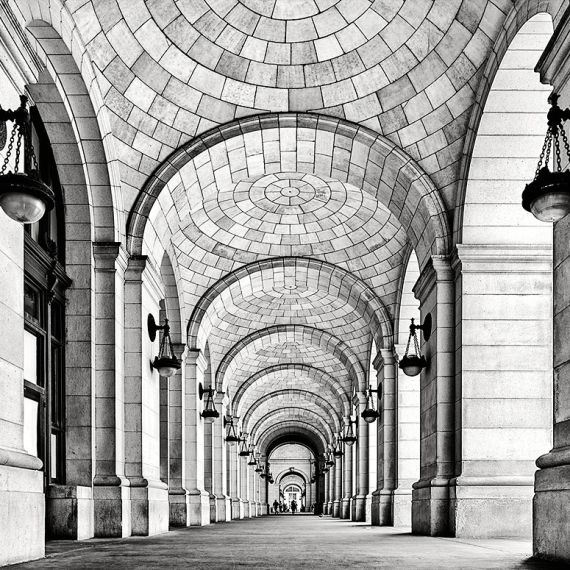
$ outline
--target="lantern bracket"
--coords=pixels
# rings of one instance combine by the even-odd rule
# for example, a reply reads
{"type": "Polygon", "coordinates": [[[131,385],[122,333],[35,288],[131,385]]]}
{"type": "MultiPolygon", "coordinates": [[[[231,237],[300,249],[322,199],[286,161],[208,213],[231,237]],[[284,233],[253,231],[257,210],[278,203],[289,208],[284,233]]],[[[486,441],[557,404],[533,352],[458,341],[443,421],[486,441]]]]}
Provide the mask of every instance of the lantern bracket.
{"type": "Polygon", "coordinates": [[[423,323],[419,325],[415,325],[413,317],[411,320],[410,328],[410,332],[413,336],[417,330],[421,330],[423,334],[422,335],[425,341],[427,342],[431,336],[432,328],[432,320],[431,313],[428,313],[425,318],[423,323]]]}
{"type": "Polygon", "coordinates": [[[150,340],[153,342],[156,340],[156,334],[158,330],[163,330],[168,335],[170,331],[170,327],[166,318],[164,325],[157,325],[153,315],[150,312],[147,318],[147,328],[150,340]]]}

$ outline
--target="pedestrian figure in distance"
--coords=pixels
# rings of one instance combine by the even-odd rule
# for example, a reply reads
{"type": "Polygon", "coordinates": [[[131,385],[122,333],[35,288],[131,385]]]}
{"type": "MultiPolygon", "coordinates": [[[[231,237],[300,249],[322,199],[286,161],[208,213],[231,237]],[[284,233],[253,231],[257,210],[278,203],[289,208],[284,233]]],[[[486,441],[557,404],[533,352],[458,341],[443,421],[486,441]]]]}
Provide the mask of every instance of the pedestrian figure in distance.
{"type": "Polygon", "coordinates": [[[279,514],[279,504],[277,500],[276,499],[273,503],[273,510],[275,514],[279,514]]]}
{"type": "Polygon", "coordinates": [[[297,504],[295,500],[294,499],[291,503],[291,510],[292,514],[295,514],[297,510],[297,504]]]}

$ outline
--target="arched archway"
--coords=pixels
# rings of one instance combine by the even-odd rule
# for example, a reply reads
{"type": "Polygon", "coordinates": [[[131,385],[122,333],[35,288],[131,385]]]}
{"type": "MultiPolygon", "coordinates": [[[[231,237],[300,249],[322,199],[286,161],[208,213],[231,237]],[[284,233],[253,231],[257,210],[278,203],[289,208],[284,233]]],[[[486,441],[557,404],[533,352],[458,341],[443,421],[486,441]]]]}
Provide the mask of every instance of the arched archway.
{"type": "Polygon", "coordinates": [[[496,56],[489,60],[479,92],[479,102],[473,112],[470,124],[471,136],[467,138],[463,165],[464,183],[458,196],[455,221],[455,237],[457,241],[456,280],[462,303],[458,306],[456,348],[462,354],[456,376],[456,473],[453,532],[458,536],[495,534],[530,536],[532,528],[532,505],[534,460],[551,445],[552,353],[551,311],[552,295],[552,230],[535,220],[520,207],[520,196],[526,181],[532,179],[545,134],[548,87],[541,84],[533,68],[552,35],[552,19],[535,5],[527,15],[523,4],[520,12],[515,7],[496,47],[496,56]],[[494,526],[475,525],[480,518],[496,520],[494,526]],[[484,500],[478,498],[483,487],[486,491],[484,500]]]}

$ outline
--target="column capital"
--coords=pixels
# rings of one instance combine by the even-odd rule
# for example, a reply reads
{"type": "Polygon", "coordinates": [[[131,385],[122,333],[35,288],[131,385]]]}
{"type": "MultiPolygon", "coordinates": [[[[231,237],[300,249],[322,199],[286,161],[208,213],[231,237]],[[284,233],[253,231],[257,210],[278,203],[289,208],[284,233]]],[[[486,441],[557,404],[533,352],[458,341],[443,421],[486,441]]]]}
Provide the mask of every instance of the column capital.
{"type": "Polygon", "coordinates": [[[426,298],[437,282],[450,282],[454,281],[454,272],[451,263],[450,257],[446,255],[433,255],[421,272],[419,277],[413,288],[414,296],[421,301],[426,298]]]}
{"type": "Polygon", "coordinates": [[[193,348],[188,348],[186,355],[185,363],[189,365],[197,365],[198,370],[202,371],[206,370],[208,364],[201,350],[193,348]]]}
{"type": "Polygon", "coordinates": [[[374,359],[373,362],[374,369],[378,372],[383,366],[388,365],[392,365],[396,362],[397,358],[396,351],[396,347],[392,347],[390,348],[381,348],[374,359]]]}
{"type": "Polygon", "coordinates": [[[123,271],[126,269],[128,261],[128,255],[121,242],[93,242],[92,245],[95,269],[97,271],[116,271],[117,265],[117,262],[123,271]]]}
{"type": "Polygon", "coordinates": [[[179,343],[173,342],[172,344],[175,355],[179,355],[179,359],[183,362],[185,361],[186,355],[187,348],[188,348],[186,343],[179,343]]]}
{"type": "Polygon", "coordinates": [[[539,244],[520,245],[516,244],[484,245],[475,244],[471,245],[458,244],[454,250],[452,257],[452,265],[456,274],[477,273],[498,273],[502,274],[509,273],[552,273],[552,246],[539,244]]]}

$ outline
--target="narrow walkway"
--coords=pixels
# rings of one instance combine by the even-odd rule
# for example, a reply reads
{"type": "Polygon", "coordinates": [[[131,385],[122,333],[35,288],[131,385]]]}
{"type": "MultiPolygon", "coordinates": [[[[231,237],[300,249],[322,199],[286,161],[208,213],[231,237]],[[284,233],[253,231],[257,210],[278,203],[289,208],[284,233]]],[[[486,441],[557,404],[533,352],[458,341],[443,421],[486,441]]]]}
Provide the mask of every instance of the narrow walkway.
{"type": "Polygon", "coordinates": [[[310,515],[280,515],[270,517],[176,530],[169,533],[152,537],[77,542],[61,541],[49,543],[47,559],[10,567],[36,569],[49,568],[98,569],[148,569],[161,568],[214,569],[251,568],[256,570],[292,568],[317,569],[379,568],[402,569],[461,569],[562,568],[556,565],[532,559],[530,542],[504,539],[488,540],[464,540],[413,536],[400,529],[373,527],[364,524],[310,515]]]}

